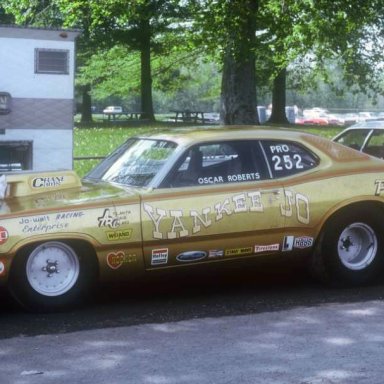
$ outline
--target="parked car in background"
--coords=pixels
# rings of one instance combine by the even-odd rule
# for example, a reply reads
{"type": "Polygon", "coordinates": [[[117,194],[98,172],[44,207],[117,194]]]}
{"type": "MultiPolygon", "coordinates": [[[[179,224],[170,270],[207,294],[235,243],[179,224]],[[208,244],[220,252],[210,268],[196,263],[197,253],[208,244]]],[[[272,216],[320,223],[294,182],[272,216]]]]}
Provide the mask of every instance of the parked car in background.
{"type": "Polygon", "coordinates": [[[107,106],[103,111],[104,114],[118,114],[123,112],[123,108],[120,106],[107,106]]]}
{"type": "Polygon", "coordinates": [[[329,125],[329,123],[327,117],[321,116],[317,117],[300,118],[296,118],[295,122],[296,124],[311,125],[329,125]]]}
{"type": "Polygon", "coordinates": [[[297,131],[247,127],[214,128],[198,130],[176,130],[167,133],[131,138],[98,165],[81,181],[73,171],[56,171],[36,173],[24,172],[7,174],[0,177],[0,283],[7,285],[15,298],[27,309],[49,311],[62,309],[83,299],[97,281],[123,281],[160,270],[178,270],[198,265],[202,268],[215,263],[221,264],[264,257],[298,257],[310,265],[313,273],[326,283],[354,285],[369,283],[384,272],[384,162],[380,160],[318,136],[297,131]]]}
{"type": "Polygon", "coordinates": [[[334,137],[333,141],[347,146],[354,149],[382,159],[384,158],[384,120],[366,120],[358,123],[347,128],[334,137]]]}

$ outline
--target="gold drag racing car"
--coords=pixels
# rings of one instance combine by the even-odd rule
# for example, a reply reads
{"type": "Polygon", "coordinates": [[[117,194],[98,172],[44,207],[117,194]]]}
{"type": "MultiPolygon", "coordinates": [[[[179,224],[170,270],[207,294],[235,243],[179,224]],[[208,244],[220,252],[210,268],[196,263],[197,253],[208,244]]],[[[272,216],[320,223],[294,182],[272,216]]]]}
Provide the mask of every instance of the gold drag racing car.
{"type": "Polygon", "coordinates": [[[131,138],[97,166],[81,181],[73,171],[25,172],[4,174],[0,178],[0,281],[8,286],[14,297],[28,309],[49,311],[63,308],[82,300],[96,281],[126,280],[145,272],[209,263],[217,263],[269,255],[294,255],[306,257],[315,275],[324,281],[351,284],[364,284],[376,278],[384,268],[384,161],[314,135],[290,130],[247,127],[181,130],[145,137],[131,138]]]}

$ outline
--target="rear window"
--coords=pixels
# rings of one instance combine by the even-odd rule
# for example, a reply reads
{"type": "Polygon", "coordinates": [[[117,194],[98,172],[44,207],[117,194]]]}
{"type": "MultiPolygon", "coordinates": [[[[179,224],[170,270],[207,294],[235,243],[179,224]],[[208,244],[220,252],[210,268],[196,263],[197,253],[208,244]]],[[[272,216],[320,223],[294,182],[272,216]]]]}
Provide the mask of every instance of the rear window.
{"type": "Polygon", "coordinates": [[[273,178],[277,178],[284,177],[300,173],[316,167],[319,161],[317,156],[299,144],[287,141],[266,141],[261,142],[268,162],[269,170],[273,178]]]}

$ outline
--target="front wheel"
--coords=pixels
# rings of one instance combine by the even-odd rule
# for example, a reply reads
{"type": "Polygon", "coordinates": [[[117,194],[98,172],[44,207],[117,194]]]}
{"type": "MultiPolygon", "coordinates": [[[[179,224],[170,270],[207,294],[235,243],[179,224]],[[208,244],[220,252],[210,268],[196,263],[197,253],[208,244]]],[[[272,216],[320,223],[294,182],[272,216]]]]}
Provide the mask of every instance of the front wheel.
{"type": "Polygon", "coordinates": [[[94,269],[92,263],[88,261],[91,255],[79,256],[79,247],[76,248],[66,243],[57,241],[49,241],[26,249],[17,256],[11,269],[10,282],[10,290],[14,297],[25,307],[30,310],[47,311],[51,311],[63,309],[80,301],[84,296],[93,281],[94,275],[94,269]]]}
{"type": "Polygon", "coordinates": [[[377,212],[372,210],[363,208],[355,209],[351,208],[350,212],[347,212],[332,219],[326,226],[320,241],[313,257],[312,266],[316,276],[322,280],[335,285],[356,285],[370,283],[383,271],[384,267],[383,241],[384,227],[377,212]]]}

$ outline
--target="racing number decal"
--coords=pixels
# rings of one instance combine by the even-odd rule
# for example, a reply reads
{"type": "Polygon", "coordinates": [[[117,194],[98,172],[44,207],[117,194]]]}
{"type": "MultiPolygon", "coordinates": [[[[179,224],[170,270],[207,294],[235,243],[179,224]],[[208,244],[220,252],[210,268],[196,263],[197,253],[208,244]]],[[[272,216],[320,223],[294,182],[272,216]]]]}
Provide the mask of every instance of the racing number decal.
{"type": "Polygon", "coordinates": [[[296,153],[292,155],[289,153],[290,151],[289,145],[285,144],[279,145],[270,145],[270,151],[273,155],[271,159],[273,163],[274,171],[280,171],[296,169],[302,169],[304,168],[301,155],[296,153]]]}
{"type": "Polygon", "coordinates": [[[274,165],[274,170],[277,171],[283,171],[284,169],[288,170],[295,169],[303,169],[302,159],[300,155],[298,154],[294,154],[292,158],[290,155],[286,155],[278,156],[280,155],[275,155],[272,157],[272,161],[274,165]]]}

